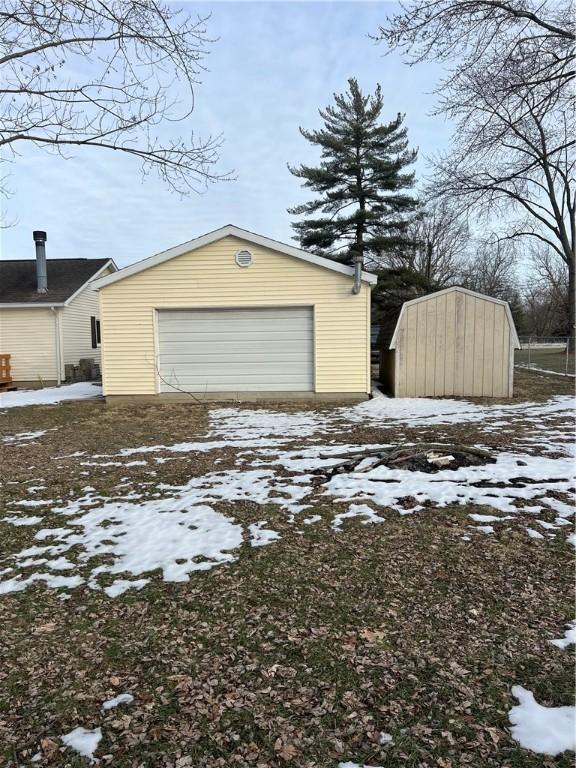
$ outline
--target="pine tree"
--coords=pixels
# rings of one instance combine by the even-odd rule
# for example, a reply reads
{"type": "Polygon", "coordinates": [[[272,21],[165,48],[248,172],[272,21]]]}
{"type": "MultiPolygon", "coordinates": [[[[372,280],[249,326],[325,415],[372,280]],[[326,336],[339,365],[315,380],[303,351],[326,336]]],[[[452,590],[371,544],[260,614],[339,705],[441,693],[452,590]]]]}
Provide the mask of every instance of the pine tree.
{"type": "Polygon", "coordinates": [[[316,199],[289,209],[289,213],[306,217],[292,225],[303,248],[338,261],[349,262],[358,254],[367,266],[380,264],[386,251],[400,251],[410,242],[407,230],[413,218],[417,200],[406,192],[414,186],[414,173],[404,171],[415,161],[417,152],[408,148],[407,129],[403,124],[404,116],[400,114],[388,124],[379,121],[384,104],[380,84],[373,95],[364,96],[356,80],[350,79],[347,94],[334,94],[335,105],[318,111],[324,122],[324,128],[310,131],[300,128],[301,134],[310,142],[321,147],[321,161],[318,167],[304,166],[288,167],[292,174],[305,180],[303,186],[319,194],[316,199]]]}

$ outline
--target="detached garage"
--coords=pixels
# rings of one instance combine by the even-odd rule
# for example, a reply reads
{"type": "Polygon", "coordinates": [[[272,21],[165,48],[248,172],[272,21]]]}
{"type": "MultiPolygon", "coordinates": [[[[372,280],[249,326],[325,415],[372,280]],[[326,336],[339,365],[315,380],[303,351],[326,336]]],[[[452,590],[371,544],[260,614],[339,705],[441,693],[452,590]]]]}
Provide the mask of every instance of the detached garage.
{"type": "Polygon", "coordinates": [[[100,293],[103,383],[105,396],[109,399],[153,395],[184,396],[188,393],[218,397],[319,396],[366,398],[371,390],[370,361],[370,295],[375,276],[229,225],[128,267],[95,283],[100,293]]]}
{"type": "Polygon", "coordinates": [[[389,392],[398,397],[447,396],[513,397],[513,379],[514,352],[520,345],[508,303],[459,287],[453,287],[404,303],[391,337],[381,336],[381,381],[389,392]]]}

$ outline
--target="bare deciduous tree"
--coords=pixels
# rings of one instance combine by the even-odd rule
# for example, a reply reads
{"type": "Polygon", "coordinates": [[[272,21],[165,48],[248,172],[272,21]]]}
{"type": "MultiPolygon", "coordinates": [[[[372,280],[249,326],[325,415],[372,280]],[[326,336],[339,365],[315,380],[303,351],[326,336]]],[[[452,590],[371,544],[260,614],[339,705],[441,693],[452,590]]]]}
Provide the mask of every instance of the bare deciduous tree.
{"type": "Polygon", "coordinates": [[[474,246],[474,253],[462,269],[459,277],[459,281],[463,287],[497,298],[505,300],[510,300],[516,282],[516,272],[515,268],[517,257],[513,244],[499,241],[495,236],[491,236],[476,242],[474,246]]]}
{"type": "Polygon", "coordinates": [[[222,177],[214,170],[218,154],[219,138],[196,139],[191,131],[186,139],[170,133],[170,124],[189,119],[194,105],[194,90],[208,43],[205,20],[191,18],[182,11],[156,0],[74,0],[40,3],[29,0],[5,0],[0,11],[0,148],[3,162],[9,162],[24,145],[31,144],[64,154],[82,148],[122,152],[139,160],[145,174],[154,169],[170,188],[181,193],[203,188],[207,183],[222,177]],[[156,131],[160,122],[164,128],[162,139],[156,131]]]}
{"type": "Polygon", "coordinates": [[[388,18],[386,24],[379,28],[378,39],[384,40],[392,48],[399,49],[411,64],[429,60],[457,62],[438,88],[438,93],[445,93],[458,85],[459,77],[473,70],[481,71],[490,65],[486,74],[490,77],[508,73],[506,85],[500,95],[504,101],[518,86],[522,92],[527,85],[555,82],[561,90],[575,77],[574,67],[576,35],[573,0],[410,0],[401,4],[401,11],[388,18]],[[523,74],[518,84],[516,78],[519,68],[523,74]]]}
{"type": "Polygon", "coordinates": [[[391,253],[386,255],[387,265],[394,269],[409,269],[422,277],[429,291],[453,285],[457,280],[466,257],[469,234],[466,220],[445,202],[437,201],[425,206],[408,231],[408,237],[415,246],[406,248],[399,254],[391,253]]]}
{"type": "Polygon", "coordinates": [[[405,52],[411,62],[431,59],[453,62],[451,71],[439,87],[440,110],[456,121],[454,151],[435,160],[434,190],[439,197],[455,200],[461,209],[500,224],[500,237],[538,242],[553,250],[567,265],[570,288],[570,334],[574,345],[575,302],[576,206],[574,95],[575,30],[573,2],[546,0],[412,0],[379,31],[382,39],[405,52]]]}
{"type": "Polygon", "coordinates": [[[554,251],[547,249],[543,246],[538,245],[531,248],[530,259],[531,271],[523,292],[523,297],[525,328],[526,332],[538,336],[567,336],[569,332],[569,298],[568,271],[565,264],[554,251]]]}

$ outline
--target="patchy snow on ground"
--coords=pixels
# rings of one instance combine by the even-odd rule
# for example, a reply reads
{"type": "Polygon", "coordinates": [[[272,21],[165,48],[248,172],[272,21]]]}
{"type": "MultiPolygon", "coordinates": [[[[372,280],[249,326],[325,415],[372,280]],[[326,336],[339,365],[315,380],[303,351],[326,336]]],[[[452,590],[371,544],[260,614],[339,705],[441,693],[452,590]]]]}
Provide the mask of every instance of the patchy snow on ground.
{"type": "Polygon", "coordinates": [[[6,444],[14,445],[27,444],[45,435],[50,430],[41,430],[35,431],[23,432],[8,436],[2,438],[2,442],[6,444]]]}
{"type": "Polygon", "coordinates": [[[122,693],[104,702],[101,706],[102,710],[106,711],[116,707],[122,704],[131,704],[134,700],[134,696],[130,694],[126,693],[122,693]]]}
{"type": "Polygon", "coordinates": [[[258,408],[219,408],[209,411],[209,433],[206,440],[123,448],[110,463],[105,455],[89,457],[82,451],[67,456],[93,465],[93,478],[109,464],[124,465],[118,458],[144,453],[149,463],[169,460],[162,453],[208,452],[232,447],[236,452],[236,468],[200,475],[179,486],[155,481],[156,470],[149,470],[146,481],[124,478],[115,487],[113,497],[99,496],[93,485],[85,486],[80,497],[66,500],[25,499],[10,501],[12,516],[0,520],[29,532],[34,544],[1,559],[10,578],[0,581],[0,594],[24,589],[39,580],[54,588],[72,588],[84,584],[113,598],[130,589],[142,589],[157,570],[165,581],[187,581],[191,573],[235,560],[243,543],[261,547],[277,541],[281,536],[262,520],[249,524],[237,522],[232,515],[235,502],[278,507],[300,529],[322,520],[318,514],[305,517],[300,514],[312,504],[328,499],[348,505],[346,511],[336,508],[325,516],[335,532],[341,531],[349,520],[365,524],[385,522],[382,509],[404,515],[452,505],[477,505],[487,507],[486,513],[471,513],[470,533],[494,534],[494,522],[512,524],[520,513],[528,537],[546,540],[563,534],[575,507],[566,500],[574,486],[573,436],[570,417],[575,398],[557,397],[544,403],[485,406],[462,401],[429,399],[397,400],[380,397],[353,407],[289,413],[280,413],[258,408]],[[502,429],[511,422],[524,428],[513,452],[500,451],[494,464],[424,473],[373,465],[370,456],[353,471],[340,473],[327,481],[309,472],[334,465],[344,455],[364,450],[363,445],[349,443],[350,421],[380,425],[460,423],[479,420],[482,427],[502,429]],[[25,516],[26,507],[40,507],[44,518],[25,516]],[[534,515],[534,526],[526,527],[525,514],[534,515]],[[556,515],[554,523],[541,519],[544,514],[556,515]],[[532,455],[537,444],[547,455],[532,455]]]}
{"type": "Polygon", "coordinates": [[[350,761],[345,762],[338,763],[338,768],[382,768],[381,766],[377,766],[364,764],[360,764],[350,761]]]}
{"type": "Polygon", "coordinates": [[[525,748],[537,753],[553,756],[568,750],[576,750],[576,707],[571,706],[551,707],[546,707],[537,703],[532,693],[521,686],[514,686],[511,693],[520,702],[509,711],[509,719],[512,724],[511,731],[512,737],[525,748]]]}
{"type": "Polygon", "coordinates": [[[249,525],[250,541],[251,545],[255,547],[264,546],[281,538],[279,533],[271,529],[267,529],[262,526],[266,526],[266,521],[262,520],[254,524],[249,525]]]}
{"type": "Polygon", "coordinates": [[[478,531],[485,534],[491,534],[495,532],[495,530],[493,526],[487,525],[479,525],[474,528],[474,530],[478,531]]]}
{"type": "Polygon", "coordinates": [[[567,624],[568,629],[566,631],[563,638],[558,639],[554,639],[550,641],[550,643],[561,649],[565,649],[571,645],[576,644],[576,621],[573,621],[567,624]]]}
{"type": "Polygon", "coordinates": [[[100,728],[96,728],[91,730],[79,726],[61,737],[61,741],[67,746],[71,748],[81,755],[88,758],[94,763],[94,754],[102,737],[102,732],[100,728]]]}
{"type": "Polygon", "coordinates": [[[384,518],[374,512],[368,505],[362,504],[351,504],[347,512],[336,514],[331,525],[335,529],[339,529],[346,519],[361,517],[361,523],[365,525],[373,523],[380,523],[385,522],[384,518]]]}
{"type": "Polygon", "coordinates": [[[467,422],[486,422],[487,426],[500,428],[507,423],[504,419],[519,413],[525,419],[535,418],[560,413],[573,413],[575,398],[568,396],[556,396],[544,403],[531,403],[482,405],[461,400],[426,398],[377,398],[358,404],[342,414],[348,421],[382,423],[399,421],[408,426],[425,426],[447,424],[459,424],[467,422]]]}
{"type": "Polygon", "coordinates": [[[499,522],[507,520],[514,519],[510,516],[500,516],[480,514],[471,513],[467,516],[476,522],[485,523],[499,522]]]}
{"type": "Polygon", "coordinates": [[[299,438],[309,437],[319,430],[325,430],[330,417],[322,412],[311,411],[290,413],[283,413],[255,408],[246,409],[236,408],[219,408],[210,411],[210,436],[218,436],[230,439],[256,440],[266,437],[299,438]]]}
{"type": "Polygon", "coordinates": [[[19,577],[0,582],[0,595],[12,592],[17,592],[22,591],[35,582],[44,582],[47,586],[55,589],[66,588],[74,588],[80,586],[84,580],[79,576],[57,576],[47,573],[36,573],[24,578],[19,577]]]}
{"type": "MultiPolygon", "coordinates": [[[[270,503],[284,504],[289,511],[293,502],[306,493],[306,488],[297,484],[286,486],[275,482],[274,474],[267,469],[244,473],[239,471],[216,473],[193,479],[183,486],[159,486],[168,495],[143,502],[128,500],[131,494],[119,501],[105,500],[89,493],[60,507],[53,507],[52,512],[66,519],[66,527],[40,529],[34,536],[36,541],[55,540],[53,544],[26,548],[13,557],[14,564],[22,570],[40,565],[53,569],[64,553],[77,548],[78,567],[89,565],[91,559],[108,555],[110,562],[93,567],[88,576],[88,587],[101,589],[98,577],[105,574],[141,576],[159,569],[165,581],[176,582],[188,581],[190,572],[209,569],[220,563],[236,560],[235,552],[243,542],[243,526],[206,505],[207,501],[248,500],[261,504],[270,503]]],[[[29,576],[22,574],[0,583],[0,594],[24,589],[35,581],[43,580],[50,586],[74,587],[84,583],[85,579],[79,575],[59,583],[50,574],[34,573],[29,576]]],[[[249,526],[250,543],[254,546],[264,546],[278,539],[279,533],[264,527],[265,521],[249,526]]],[[[130,588],[141,589],[149,580],[120,578],[103,589],[108,596],[116,597],[130,588]]]]}
{"type": "Polygon", "coordinates": [[[68,400],[74,400],[92,398],[101,396],[103,389],[88,382],[83,382],[63,386],[31,390],[19,390],[11,392],[0,393],[0,409],[33,405],[39,405],[54,404],[68,400]]]}
{"type": "Polygon", "coordinates": [[[0,518],[0,521],[8,523],[18,527],[19,526],[29,526],[36,525],[42,521],[44,517],[33,516],[28,517],[10,517],[0,518]]]}
{"type": "Polygon", "coordinates": [[[529,456],[524,454],[502,453],[497,456],[496,463],[482,466],[462,467],[455,470],[444,469],[432,474],[380,466],[366,472],[337,474],[327,483],[325,494],[342,501],[370,500],[379,506],[389,507],[404,515],[421,508],[423,502],[429,502],[441,507],[451,504],[474,504],[488,506],[506,514],[520,511],[514,502],[526,500],[538,501],[542,510],[546,509],[544,496],[550,491],[570,492],[574,484],[574,461],[568,458],[553,459],[541,456],[529,456]]]}

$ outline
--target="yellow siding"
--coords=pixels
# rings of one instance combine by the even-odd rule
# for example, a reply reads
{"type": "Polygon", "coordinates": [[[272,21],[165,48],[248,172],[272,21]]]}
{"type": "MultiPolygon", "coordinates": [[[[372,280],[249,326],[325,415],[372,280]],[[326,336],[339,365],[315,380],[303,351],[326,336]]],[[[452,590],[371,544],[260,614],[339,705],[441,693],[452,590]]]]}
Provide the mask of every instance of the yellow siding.
{"type": "MultiPolygon", "coordinates": [[[[79,360],[85,358],[91,358],[100,363],[100,348],[92,348],[91,321],[91,316],[100,317],[98,292],[89,285],[62,310],[63,362],[77,365],[79,360]]],[[[99,274],[100,278],[108,274],[112,271],[108,269],[99,274]]]]}
{"type": "Polygon", "coordinates": [[[511,346],[512,332],[505,306],[485,298],[472,296],[461,290],[429,296],[424,300],[405,307],[397,328],[395,354],[396,370],[396,396],[463,396],[512,397],[512,384],[513,350],[511,346]]]}
{"type": "Polygon", "coordinates": [[[352,278],[251,243],[230,236],[101,288],[100,293],[102,328],[102,362],[104,391],[106,395],[154,394],[157,390],[156,371],[155,310],[166,308],[217,308],[271,306],[314,306],[316,393],[370,393],[370,353],[369,348],[370,288],[363,282],[360,295],[351,294],[352,278]],[[248,268],[238,268],[234,259],[236,251],[247,247],[253,253],[253,264],[248,268]]]}
{"type": "Polygon", "coordinates": [[[0,352],[11,354],[12,379],[17,382],[35,382],[57,381],[56,349],[56,314],[49,309],[39,308],[11,308],[9,309],[0,309],[0,352]]]}

